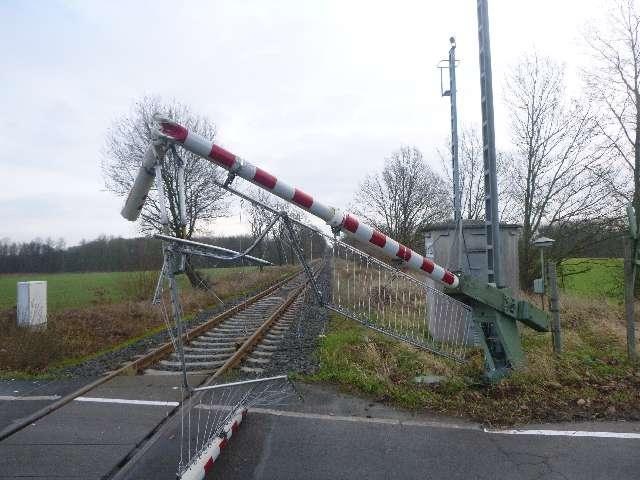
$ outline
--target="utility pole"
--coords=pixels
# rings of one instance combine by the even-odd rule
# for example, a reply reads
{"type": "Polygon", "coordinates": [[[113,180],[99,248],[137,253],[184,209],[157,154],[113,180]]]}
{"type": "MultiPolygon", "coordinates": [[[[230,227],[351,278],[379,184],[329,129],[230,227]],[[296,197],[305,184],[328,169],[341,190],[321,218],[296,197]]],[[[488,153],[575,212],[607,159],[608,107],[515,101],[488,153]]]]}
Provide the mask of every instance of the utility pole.
{"type": "Polygon", "coordinates": [[[449,51],[449,57],[448,62],[450,86],[449,92],[451,109],[451,142],[452,168],[454,199],[454,220],[457,224],[461,219],[461,194],[459,168],[458,147],[457,100],[456,73],[456,61],[455,52],[456,46],[455,37],[450,38],[451,47],[449,51]]]}
{"type": "Polygon", "coordinates": [[[505,287],[501,273],[501,259],[498,198],[496,163],[495,134],[493,99],[488,7],[488,0],[477,0],[478,31],[479,39],[479,54],[481,89],[482,124],[483,144],[483,157],[485,196],[485,220],[486,226],[488,282],[494,284],[499,288],[505,287]]]}
{"type": "Polygon", "coordinates": [[[452,266],[456,271],[462,271],[462,259],[463,255],[461,197],[460,175],[459,168],[458,126],[457,117],[457,97],[456,74],[456,55],[455,57],[456,43],[454,37],[450,37],[449,41],[451,45],[448,56],[447,67],[439,67],[441,71],[441,96],[450,98],[451,120],[451,151],[453,192],[454,222],[456,234],[452,249],[455,248],[457,253],[456,260],[452,266]],[[442,86],[442,70],[448,67],[449,79],[449,90],[444,90],[442,86]]]}

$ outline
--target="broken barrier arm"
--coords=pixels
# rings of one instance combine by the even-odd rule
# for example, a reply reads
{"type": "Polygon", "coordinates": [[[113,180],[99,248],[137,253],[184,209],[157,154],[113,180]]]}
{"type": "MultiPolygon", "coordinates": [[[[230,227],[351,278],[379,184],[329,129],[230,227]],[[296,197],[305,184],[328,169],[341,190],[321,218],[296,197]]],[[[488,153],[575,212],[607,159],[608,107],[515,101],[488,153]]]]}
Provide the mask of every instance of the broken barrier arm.
{"type": "Polygon", "coordinates": [[[228,171],[231,179],[236,175],[273,194],[288,202],[292,203],[326,222],[333,228],[339,229],[374,248],[386,257],[401,260],[410,268],[425,274],[448,287],[457,289],[459,280],[456,275],[432,261],[363,222],[351,214],[323,204],[302,190],[289,185],[262,169],[257,167],[171,120],[161,117],[157,117],[159,136],[171,142],[181,144],[186,150],[212,162],[228,171]]]}
{"type": "Polygon", "coordinates": [[[507,290],[499,289],[466,275],[460,277],[368,225],[351,214],[323,204],[305,192],[286,183],[269,173],[226,150],[171,120],[161,117],[155,117],[159,128],[158,133],[160,137],[182,145],[185,149],[220,166],[228,171],[231,177],[238,176],[327,222],[332,228],[337,228],[376,249],[388,258],[399,259],[409,268],[426,274],[452,291],[462,294],[532,328],[537,331],[548,331],[548,318],[546,314],[527,302],[513,297],[507,290]]]}
{"type": "MultiPolygon", "coordinates": [[[[353,215],[323,204],[305,192],[286,183],[272,175],[178,124],[165,118],[155,117],[158,123],[157,138],[154,142],[155,150],[149,150],[145,156],[144,167],[161,157],[168,146],[177,143],[192,153],[216,164],[229,172],[225,186],[238,176],[325,221],[336,231],[342,231],[373,248],[386,257],[401,260],[408,268],[425,274],[444,285],[451,296],[460,297],[474,309],[474,321],[482,333],[481,338],[489,377],[498,378],[506,369],[524,364],[524,355],[520,343],[516,320],[538,331],[548,331],[548,317],[528,302],[516,299],[507,289],[500,289],[467,275],[458,276],[389,237],[358,219],[353,215]]],[[[128,220],[135,220],[150,186],[148,171],[140,170],[145,182],[137,181],[122,213],[128,220]],[[136,190],[139,182],[142,187],[136,190]]]]}

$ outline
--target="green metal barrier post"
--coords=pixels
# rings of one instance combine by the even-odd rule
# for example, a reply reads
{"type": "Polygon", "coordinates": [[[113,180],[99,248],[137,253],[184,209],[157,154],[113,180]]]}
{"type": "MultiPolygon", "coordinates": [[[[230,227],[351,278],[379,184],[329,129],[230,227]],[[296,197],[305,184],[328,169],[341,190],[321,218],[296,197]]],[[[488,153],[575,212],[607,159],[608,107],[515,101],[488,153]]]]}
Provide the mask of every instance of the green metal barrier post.
{"type": "Polygon", "coordinates": [[[549,332],[549,317],[545,312],[526,301],[515,298],[509,289],[500,289],[479,280],[469,275],[461,275],[458,290],[448,290],[447,293],[470,305],[473,309],[474,320],[480,333],[480,343],[485,353],[485,375],[489,381],[496,381],[508,374],[511,369],[524,366],[525,360],[518,329],[517,320],[538,332],[549,332]]]}

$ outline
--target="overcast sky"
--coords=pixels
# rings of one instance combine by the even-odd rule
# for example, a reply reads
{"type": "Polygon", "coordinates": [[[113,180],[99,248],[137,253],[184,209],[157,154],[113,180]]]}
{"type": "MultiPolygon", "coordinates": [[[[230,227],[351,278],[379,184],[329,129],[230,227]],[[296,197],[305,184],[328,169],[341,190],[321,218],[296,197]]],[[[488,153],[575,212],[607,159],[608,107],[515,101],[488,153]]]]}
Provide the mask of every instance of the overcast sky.
{"type": "MultiPolygon", "coordinates": [[[[459,114],[461,126],[480,123],[476,0],[357,1],[108,1],[0,0],[0,115],[0,238],[24,241],[37,237],[64,238],[69,245],[101,234],[135,236],[137,227],[118,216],[123,200],[104,190],[100,165],[105,133],[115,118],[127,113],[135,100],[149,93],[179,100],[217,123],[219,144],[332,205],[346,207],[364,174],[380,169],[386,156],[401,145],[416,145],[435,166],[440,166],[436,151],[444,145],[449,134],[449,103],[440,94],[439,61],[447,56],[450,35],[457,38],[459,114]]],[[[498,146],[509,146],[502,92],[506,72],[522,55],[533,49],[567,63],[572,89],[579,89],[578,72],[585,51],[581,38],[587,21],[597,21],[607,0],[489,0],[498,146]]],[[[214,234],[234,232],[241,228],[238,214],[210,228],[214,234]]]]}

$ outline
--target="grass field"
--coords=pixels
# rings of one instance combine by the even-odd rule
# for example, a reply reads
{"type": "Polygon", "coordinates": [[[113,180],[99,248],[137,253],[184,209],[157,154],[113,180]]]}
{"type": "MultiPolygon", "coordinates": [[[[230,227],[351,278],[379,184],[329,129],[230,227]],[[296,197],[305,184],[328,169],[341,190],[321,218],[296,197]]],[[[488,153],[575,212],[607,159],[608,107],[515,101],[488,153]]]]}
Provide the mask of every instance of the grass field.
{"type": "Polygon", "coordinates": [[[522,328],[522,340],[527,358],[527,366],[495,385],[484,385],[482,379],[482,358],[480,354],[472,356],[466,365],[457,364],[368,330],[352,321],[335,315],[317,351],[320,362],[319,372],[305,378],[309,381],[320,381],[339,385],[346,391],[364,394],[373,399],[418,411],[423,410],[447,415],[464,417],[495,426],[524,424],[534,422],[616,419],[640,420],[640,369],[628,361],[626,357],[621,307],[613,308],[600,300],[566,295],[562,303],[563,355],[557,358],[552,352],[550,335],[522,328]],[[442,382],[433,385],[417,384],[413,378],[423,375],[442,376],[442,382]]]}
{"type": "MultiPolygon", "coordinates": [[[[100,272],[78,273],[34,274],[10,274],[0,275],[0,310],[16,307],[17,288],[16,283],[20,281],[28,281],[41,280],[47,281],[48,307],[48,312],[56,312],[72,308],[80,308],[92,305],[115,303],[130,300],[140,300],[139,296],[140,283],[153,284],[158,274],[157,270],[147,272],[100,272]]],[[[206,275],[214,280],[242,271],[247,272],[256,271],[259,267],[232,267],[230,268],[215,268],[202,270],[206,275]]],[[[188,288],[188,283],[184,276],[179,276],[182,288],[188,288]]]]}
{"type": "Polygon", "coordinates": [[[561,285],[566,291],[580,295],[592,297],[609,297],[616,300],[621,300],[623,296],[623,263],[621,258],[574,258],[566,260],[562,263],[562,275],[560,271],[558,272],[561,279],[561,285]]]}
{"type": "MultiPolygon", "coordinates": [[[[561,297],[561,312],[563,355],[555,356],[552,351],[550,334],[538,333],[526,328],[521,328],[522,342],[527,358],[527,366],[496,385],[484,385],[482,379],[482,356],[475,353],[467,364],[459,365],[383,336],[336,315],[317,352],[320,362],[320,370],[306,379],[337,384],[348,391],[362,393],[375,399],[408,408],[470,418],[491,425],[511,425],[535,422],[610,419],[640,420],[640,368],[626,358],[626,334],[622,304],[622,259],[576,258],[565,261],[559,274],[564,273],[561,297]],[[423,375],[440,376],[443,381],[433,385],[415,384],[414,377],[423,375]]],[[[640,324],[636,322],[636,330],[640,332],[640,324]]]]}
{"type": "MultiPolygon", "coordinates": [[[[38,274],[10,274],[0,275],[0,310],[12,308],[16,305],[16,283],[20,281],[43,280],[48,281],[48,312],[56,312],[70,308],[80,308],[93,305],[115,303],[135,299],[140,293],[135,291],[141,282],[152,283],[157,276],[158,271],[144,272],[102,272],[80,273],[38,274]]],[[[622,259],[576,258],[567,260],[561,265],[564,272],[561,286],[568,292],[591,297],[610,297],[617,300],[622,299],[622,259]]],[[[227,276],[240,271],[249,272],[257,270],[257,267],[235,267],[202,270],[214,281],[222,276],[227,276]]],[[[188,288],[185,277],[180,277],[182,287],[188,288]]]]}
{"type": "MultiPolygon", "coordinates": [[[[63,274],[49,275],[6,275],[1,278],[0,287],[4,308],[0,308],[0,377],[23,377],[59,375],[60,368],[77,364],[100,353],[121,347],[135,340],[163,330],[165,325],[161,309],[150,305],[158,272],[63,274]],[[15,282],[21,279],[47,280],[49,284],[49,308],[46,331],[33,331],[17,327],[15,305],[15,282]]],[[[289,265],[265,268],[262,272],[256,267],[205,270],[216,295],[226,303],[242,295],[261,290],[292,273],[297,268],[289,265]]],[[[189,287],[186,278],[182,277],[181,303],[187,322],[199,311],[220,304],[211,292],[189,287]]],[[[168,292],[164,293],[164,304],[168,303],[168,292]]]]}

